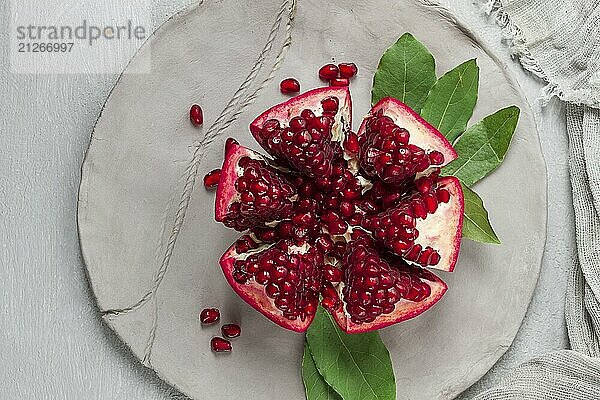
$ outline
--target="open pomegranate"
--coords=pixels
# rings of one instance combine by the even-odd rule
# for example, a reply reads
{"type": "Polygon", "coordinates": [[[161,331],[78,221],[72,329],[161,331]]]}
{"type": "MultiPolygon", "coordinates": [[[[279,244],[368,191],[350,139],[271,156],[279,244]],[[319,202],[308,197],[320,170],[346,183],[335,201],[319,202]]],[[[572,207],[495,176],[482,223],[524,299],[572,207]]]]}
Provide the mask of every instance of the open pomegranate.
{"type": "Polygon", "coordinates": [[[271,159],[228,139],[216,197],[216,220],[244,233],[223,255],[220,262],[224,275],[236,293],[249,304],[280,326],[303,333],[311,323],[320,304],[329,311],[342,330],[351,333],[363,332],[381,328],[419,315],[439,301],[447,289],[446,284],[426,268],[452,271],[457,261],[462,233],[464,198],[458,179],[440,176],[440,168],[456,158],[457,154],[444,136],[403,103],[390,98],[383,99],[368,113],[357,133],[351,131],[352,105],[349,88],[330,86],[309,91],[267,110],[252,122],[249,130],[271,159]]]}

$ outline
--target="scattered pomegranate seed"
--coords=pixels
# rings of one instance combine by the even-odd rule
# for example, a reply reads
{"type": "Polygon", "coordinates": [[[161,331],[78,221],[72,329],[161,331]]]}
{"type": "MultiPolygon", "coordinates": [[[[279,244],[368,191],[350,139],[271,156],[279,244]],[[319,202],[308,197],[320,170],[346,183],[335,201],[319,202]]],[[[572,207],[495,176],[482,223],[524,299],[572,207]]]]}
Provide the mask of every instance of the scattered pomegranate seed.
{"type": "Polygon", "coordinates": [[[190,111],[190,120],[194,126],[201,126],[203,123],[203,113],[202,109],[199,105],[195,104],[191,106],[190,111]]]}
{"type": "Polygon", "coordinates": [[[349,84],[349,82],[348,78],[334,78],[329,81],[329,85],[332,86],[337,86],[341,87],[350,85],[349,84]]]}
{"type": "Polygon", "coordinates": [[[280,85],[280,89],[282,93],[296,93],[300,91],[300,83],[294,78],[288,78],[281,81],[280,85]]]}
{"type": "Polygon", "coordinates": [[[229,352],[233,349],[232,348],[231,342],[225,339],[218,337],[213,337],[211,340],[211,347],[214,352],[229,352]]]}
{"type": "Polygon", "coordinates": [[[216,169],[206,174],[203,181],[204,185],[207,189],[216,187],[218,184],[220,179],[221,169],[216,169]]]}
{"type": "Polygon", "coordinates": [[[240,336],[241,334],[241,328],[239,325],[235,324],[227,324],[222,326],[221,331],[224,337],[229,338],[235,338],[240,336]]]}
{"type": "Polygon", "coordinates": [[[352,78],[357,75],[358,69],[355,63],[340,63],[338,67],[339,67],[340,75],[343,78],[352,78]]]}
{"type": "Polygon", "coordinates": [[[203,309],[200,314],[200,321],[204,324],[212,324],[216,322],[220,319],[220,313],[218,309],[214,308],[206,308],[208,309],[203,309]]]}
{"type": "Polygon", "coordinates": [[[338,67],[334,64],[325,64],[319,71],[319,78],[325,81],[328,81],[334,78],[338,77],[339,71],[338,67]]]}

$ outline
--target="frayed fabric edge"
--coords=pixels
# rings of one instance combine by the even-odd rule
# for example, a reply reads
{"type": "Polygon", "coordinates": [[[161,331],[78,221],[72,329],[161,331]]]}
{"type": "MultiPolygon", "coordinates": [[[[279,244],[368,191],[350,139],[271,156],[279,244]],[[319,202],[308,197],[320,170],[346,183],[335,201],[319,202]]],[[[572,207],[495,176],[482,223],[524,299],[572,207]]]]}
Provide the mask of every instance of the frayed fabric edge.
{"type": "Polygon", "coordinates": [[[530,53],[527,42],[520,28],[512,20],[504,8],[501,0],[488,0],[485,6],[485,13],[493,17],[502,30],[503,38],[509,44],[512,56],[516,57],[525,69],[548,84],[542,89],[538,100],[541,106],[545,106],[554,96],[564,101],[580,105],[585,105],[596,108],[600,107],[600,99],[596,99],[591,90],[586,91],[562,90],[557,83],[552,83],[537,61],[530,53]]]}

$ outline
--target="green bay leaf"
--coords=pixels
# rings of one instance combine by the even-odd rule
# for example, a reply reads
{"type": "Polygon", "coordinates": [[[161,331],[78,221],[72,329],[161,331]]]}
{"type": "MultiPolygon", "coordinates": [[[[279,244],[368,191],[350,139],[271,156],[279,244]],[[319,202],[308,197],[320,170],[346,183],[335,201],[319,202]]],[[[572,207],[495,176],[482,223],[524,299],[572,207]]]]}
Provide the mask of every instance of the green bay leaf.
{"type": "Polygon", "coordinates": [[[339,394],[330,386],[326,382],[317,369],[309,349],[308,344],[305,344],[302,365],[302,376],[305,388],[307,400],[342,400],[339,394]]]}
{"type": "Polygon", "coordinates": [[[313,322],[306,334],[307,342],[315,364],[320,374],[331,387],[345,400],[396,400],[396,385],[390,354],[376,331],[363,334],[347,334],[340,330],[330,315],[320,307],[313,322]]]}
{"type": "Polygon", "coordinates": [[[472,126],[459,138],[454,147],[459,157],[443,168],[443,174],[456,176],[469,187],[497,168],[503,161],[510,144],[518,122],[520,111],[517,106],[510,106],[484,118],[483,120],[472,126]]]}
{"type": "Polygon", "coordinates": [[[494,231],[489,221],[488,213],[484,206],[483,201],[479,196],[479,195],[465,185],[461,184],[463,189],[465,205],[463,228],[463,237],[472,240],[483,243],[500,244],[500,240],[494,231]]]}
{"type": "Polygon", "coordinates": [[[430,90],[436,81],[435,68],[435,61],[428,49],[410,34],[405,32],[395,44],[388,48],[380,60],[378,68],[373,79],[372,100],[373,104],[385,97],[393,97],[405,103],[415,111],[419,112],[430,90]]]}
{"type": "Polygon", "coordinates": [[[473,113],[474,108],[477,101],[479,81],[479,69],[474,58],[461,64],[440,77],[430,91],[422,108],[421,115],[424,119],[439,130],[452,143],[466,130],[467,124],[473,113]]]}

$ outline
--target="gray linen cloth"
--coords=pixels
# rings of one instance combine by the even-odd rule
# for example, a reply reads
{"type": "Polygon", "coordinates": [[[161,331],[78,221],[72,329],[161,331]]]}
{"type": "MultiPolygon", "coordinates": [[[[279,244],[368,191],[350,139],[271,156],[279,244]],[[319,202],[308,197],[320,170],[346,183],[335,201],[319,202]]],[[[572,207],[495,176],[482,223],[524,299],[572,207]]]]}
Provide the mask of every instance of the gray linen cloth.
{"type": "Polygon", "coordinates": [[[569,399],[600,400],[600,0],[496,0],[489,3],[489,11],[494,14],[512,43],[512,48],[524,67],[548,83],[542,97],[557,96],[567,103],[567,130],[569,137],[569,164],[576,224],[577,256],[571,268],[566,297],[566,319],[571,350],[558,351],[529,361],[518,367],[497,386],[476,396],[473,400],[528,399],[560,400],[569,399]]]}

